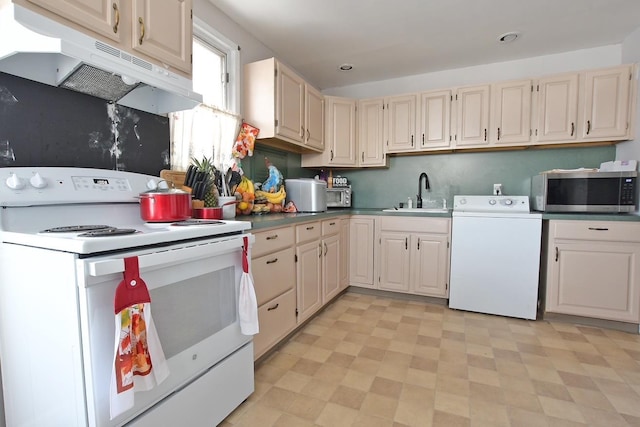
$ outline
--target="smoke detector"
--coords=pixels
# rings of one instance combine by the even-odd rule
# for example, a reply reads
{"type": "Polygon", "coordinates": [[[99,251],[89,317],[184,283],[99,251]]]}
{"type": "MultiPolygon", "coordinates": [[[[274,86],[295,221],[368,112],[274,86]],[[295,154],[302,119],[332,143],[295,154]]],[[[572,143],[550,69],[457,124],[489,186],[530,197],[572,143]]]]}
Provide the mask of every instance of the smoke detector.
{"type": "Polygon", "coordinates": [[[503,34],[498,37],[498,42],[503,44],[508,43],[510,43],[516,40],[520,37],[520,33],[512,31],[513,32],[508,32],[503,34]]]}

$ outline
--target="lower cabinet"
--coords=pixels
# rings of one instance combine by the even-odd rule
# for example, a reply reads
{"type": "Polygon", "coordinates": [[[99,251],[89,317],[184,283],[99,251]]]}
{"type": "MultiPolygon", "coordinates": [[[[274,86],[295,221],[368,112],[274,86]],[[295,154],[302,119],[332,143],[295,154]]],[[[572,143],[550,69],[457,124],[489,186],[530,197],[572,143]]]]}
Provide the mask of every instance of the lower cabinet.
{"type": "Polygon", "coordinates": [[[545,231],[546,249],[545,290],[545,311],[550,312],[640,324],[640,223],[635,223],[612,221],[575,221],[551,220],[546,224],[545,231]]]}
{"type": "Polygon", "coordinates": [[[340,221],[340,239],[341,243],[340,245],[341,253],[339,257],[340,273],[340,281],[339,286],[341,291],[345,289],[349,286],[349,265],[350,243],[350,218],[342,218],[340,221]]]}
{"type": "Polygon", "coordinates": [[[377,230],[379,249],[379,271],[377,289],[445,298],[448,296],[449,266],[450,261],[449,254],[450,218],[383,217],[378,220],[377,230]]]}
{"type": "Polygon", "coordinates": [[[364,216],[352,216],[349,225],[349,232],[350,236],[349,243],[349,279],[350,285],[360,287],[371,288],[375,288],[374,277],[374,261],[375,249],[374,245],[375,223],[375,218],[364,216]]]}
{"type": "Polygon", "coordinates": [[[282,227],[254,233],[256,239],[252,251],[252,272],[258,307],[258,316],[260,328],[260,332],[254,336],[254,356],[256,360],[294,329],[296,325],[296,288],[294,254],[294,233],[292,227],[282,227]]]}

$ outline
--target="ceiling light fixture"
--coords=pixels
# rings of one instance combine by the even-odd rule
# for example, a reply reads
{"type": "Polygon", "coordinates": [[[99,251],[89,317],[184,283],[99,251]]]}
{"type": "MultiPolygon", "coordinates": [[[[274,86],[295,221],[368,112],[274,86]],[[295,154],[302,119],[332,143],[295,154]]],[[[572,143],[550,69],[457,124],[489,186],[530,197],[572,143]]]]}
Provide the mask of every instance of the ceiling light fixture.
{"type": "Polygon", "coordinates": [[[353,70],[354,67],[353,64],[350,64],[346,63],[341,65],[338,67],[338,70],[343,71],[349,71],[353,70]]]}
{"type": "Polygon", "coordinates": [[[509,43],[514,41],[519,38],[520,34],[520,33],[511,31],[513,32],[509,32],[505,33],[498,37],[498,41],[501,43],[509,43]]]}

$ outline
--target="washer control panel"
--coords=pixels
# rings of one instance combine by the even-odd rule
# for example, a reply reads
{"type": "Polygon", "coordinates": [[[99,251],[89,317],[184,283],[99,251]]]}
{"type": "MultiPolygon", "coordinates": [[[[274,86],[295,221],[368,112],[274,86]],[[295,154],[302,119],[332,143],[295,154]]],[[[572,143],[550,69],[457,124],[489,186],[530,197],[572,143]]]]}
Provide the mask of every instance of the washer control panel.
{"type": "Polygon", "coordinates": [[[529,196],[499,196],[472,195],[468,196],[454,196],[454,211],[479,212],[530,212],[529,200],[529,196]]]}

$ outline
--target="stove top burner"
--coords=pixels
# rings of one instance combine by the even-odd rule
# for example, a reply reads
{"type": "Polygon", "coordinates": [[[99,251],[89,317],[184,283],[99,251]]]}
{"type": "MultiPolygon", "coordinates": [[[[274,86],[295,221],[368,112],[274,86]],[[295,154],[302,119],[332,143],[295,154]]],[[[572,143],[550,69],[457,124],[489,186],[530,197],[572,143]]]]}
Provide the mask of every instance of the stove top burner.
{"type": "Polygon", "coordinates": [[[110,227],[110,228],[101,229],[88,231],[84,233],[78,235],[78,237],[101,237],[112,236],[133,234],[139,231],[135,229],[122,229],[110,227]]]}
{"type": "Polygon", "coordinates": [[[177,222],[170,224],[173,226],[181,226],[202,225],[213,225],[226,224],[222,221],[215,220],[199,219],[188,219],[183,221],[177,222]]]}
{"type": "Polygon", "coordinates": [[[64,226],[47,229],[42,231],[42,233],[59,233],[78,232],[82,232],[100,230],[114,229],[115,227],[104,225],[73,225],[69,226],[64,226]]]}

